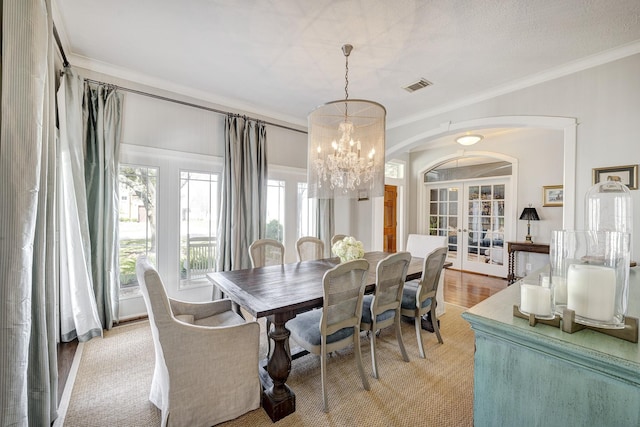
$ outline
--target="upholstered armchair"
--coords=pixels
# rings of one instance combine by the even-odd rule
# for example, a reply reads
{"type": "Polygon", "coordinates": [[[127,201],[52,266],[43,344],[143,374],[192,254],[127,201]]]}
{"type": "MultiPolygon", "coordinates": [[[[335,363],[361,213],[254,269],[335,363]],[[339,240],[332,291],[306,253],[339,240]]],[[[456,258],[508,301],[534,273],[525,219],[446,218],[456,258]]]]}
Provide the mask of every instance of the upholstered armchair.
{"type": "Polygon", "coordinates": [[[247,322],[233,311],[230,299],[210,302],[192,303],[174,300],[168,297],[163,284],[156,270],[145,257],[139,257],[136,267],[137,276],[147,309],[155,348],[155,366],[149,399],[162,413],[162,426],[211,426],[237,417],[259,407],[261,387],[258,374],[259,326],[256,322],[247,322]]]}

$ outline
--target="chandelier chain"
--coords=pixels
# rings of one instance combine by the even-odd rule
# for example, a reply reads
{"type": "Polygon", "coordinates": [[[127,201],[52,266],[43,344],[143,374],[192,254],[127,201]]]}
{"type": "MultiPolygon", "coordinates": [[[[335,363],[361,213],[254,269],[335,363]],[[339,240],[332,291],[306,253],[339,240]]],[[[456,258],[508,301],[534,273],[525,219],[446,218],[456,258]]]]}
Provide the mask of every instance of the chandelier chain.
{"type": "Polygon", "coordinates": [[[349,96],[348,91],[348,83],[349,85],[348,74],[349,69],[348,66],[348,55],[346,55],[345,58],[345,100],[347,100],[349,96]]]}

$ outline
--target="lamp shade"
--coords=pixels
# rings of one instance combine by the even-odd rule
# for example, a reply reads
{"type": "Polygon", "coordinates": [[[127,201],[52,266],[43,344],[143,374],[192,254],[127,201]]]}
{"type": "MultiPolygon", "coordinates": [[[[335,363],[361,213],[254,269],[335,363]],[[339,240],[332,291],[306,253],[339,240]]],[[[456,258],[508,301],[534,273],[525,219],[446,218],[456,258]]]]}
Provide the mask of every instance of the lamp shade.
{"type": "Polygon", "coordinates": [[[536,221],[540,220],[540,219],[535,208],[531,207],[525,207],[519,219],[522,220],[531,220],[536,221]]]}
{"type": "Polygon", "coordinates": [[[362,191],[366,191],[369,197],[379,197],[384,195],[385,129],[386,111],[383,106],[375,102],[356,99],[352,100],[346,99],[327,103],[315,109],[308,117],[308,198],[358,198],[362,191]]]}

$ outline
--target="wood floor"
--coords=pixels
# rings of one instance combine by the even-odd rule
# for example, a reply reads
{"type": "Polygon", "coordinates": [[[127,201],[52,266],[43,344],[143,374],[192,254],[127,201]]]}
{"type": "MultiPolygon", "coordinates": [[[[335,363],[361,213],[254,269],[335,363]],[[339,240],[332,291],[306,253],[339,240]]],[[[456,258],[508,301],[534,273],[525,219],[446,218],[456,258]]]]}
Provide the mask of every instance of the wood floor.
{"type": "Polygon", "coordinates": [[[507,287],[507,279],[459,271],[451,269],[445,269],[444,292],[444,298],[445,302],[469,308],[507,287]]]}
{"type": "MultiPolygon", "coordinates": [[[[457,270],[445,269],[444,292],[444,298],[446,302],[464,307],[469,308],[501,290],[507,288],[507,280],[505,279],[459,271],[457,270]]],[[[70,343],[65,343],[58,345],[58,369],[59,375],[58,398],[60,400],[68,376],[77,346],[77,340],[70,343]]]]}

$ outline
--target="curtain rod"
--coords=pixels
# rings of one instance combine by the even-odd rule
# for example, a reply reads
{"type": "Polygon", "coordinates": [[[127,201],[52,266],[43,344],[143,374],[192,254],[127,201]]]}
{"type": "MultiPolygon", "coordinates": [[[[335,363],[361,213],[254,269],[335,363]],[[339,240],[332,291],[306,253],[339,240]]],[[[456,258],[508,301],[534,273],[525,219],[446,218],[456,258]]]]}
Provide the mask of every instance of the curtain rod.
{"type": "MultiPolygon", "coordinates": [[[[203,106],[198,104],[182,101],[175,99],[142,91],[111,84],[91,79],[85,79],[85,81],[102,85],[108,85],[120,90],[165,101],[171,102],[220,114],[228,115],[229,114],[247,119],[260,121],[268,125],[285,129],[301,133],[307,134],[307,131],[302,130],[279,124],[253,118],[247,116],[213,108],[203,106]]],[[[64,67],[68,67],[71,65],[68,61],[63,48],[55,25],[53,27],[54,37],[62,58],[64,67]]]]}
{"type": "Polygon", "coordinates": [[[197,104],[179,100],[138,90],[124,87],[91,79],[85,78],[84,80],[88,82],[102,85],[106,85],[114,87],[119,90],[166,101],[175,103],[216,113],[221,114],[229,115],[262,122],[268,125],[306,134],[306,131],[267,121],[254,118],[239,114],[204,106],[197,104]]]}

